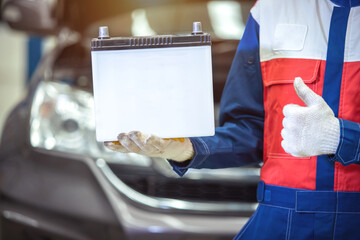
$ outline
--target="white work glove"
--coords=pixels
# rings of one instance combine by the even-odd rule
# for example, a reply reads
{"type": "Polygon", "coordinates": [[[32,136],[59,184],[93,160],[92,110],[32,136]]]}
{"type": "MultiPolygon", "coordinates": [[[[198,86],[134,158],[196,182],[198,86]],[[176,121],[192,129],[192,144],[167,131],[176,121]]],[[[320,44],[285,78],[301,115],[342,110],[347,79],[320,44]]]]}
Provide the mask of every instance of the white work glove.
{"type": "Polygon", "coordinates": [[[111,150],[120,152],[125,153],[136,153],[149,156],[150,157],[157,157],[164,158],[180,162],[185,161],[192,158],[194,154],[193,146],[189,138],[167,138],[163,139],[153,135],[145,136],[141,132],[137,131],[133,131],[128,133],[122,133],[118,135],[118,142],[105,142],[104,145],[111,150]]]}
{"type": "Polygon", "coordinates": [[[328,154],[334,154],[336,151],[339,143],[340,135],[340,131],[339,120],[334,115],[333,111],[327,104],[324,99],[315,93],[308,87],[304,83],[300,77],[296,77],[294,83],[294,87],[297,94],[306,105],[306,107],[302,107],[294,104],[288,104],[283,109],[283,113],[285,117],[283,120],[283,127],[281,134],[283,140],[281,144],[284,150],[288,153],[296,157],[305,157],[328,154]]]}

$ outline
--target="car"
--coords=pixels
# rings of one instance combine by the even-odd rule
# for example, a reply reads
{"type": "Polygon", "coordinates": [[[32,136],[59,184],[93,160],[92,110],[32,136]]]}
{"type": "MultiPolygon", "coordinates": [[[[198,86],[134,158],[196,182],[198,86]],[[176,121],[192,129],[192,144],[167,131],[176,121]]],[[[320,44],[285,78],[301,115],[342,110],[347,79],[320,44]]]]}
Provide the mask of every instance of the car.
{"type": "Polygon", "coordinates": [[[35,0],[31,1],[17,0],[6,0],[2,6],[2,18],[13,29],[32,34],[51,36],[57,40],[54,48],[42,57],[41,61],[32,77],[25,97],[10,113],[4,125],[0,146],[0,189],[1,239],[52,239],[92,239],[99,240],[124,239],[159,240],[164,239],[199,240],[203,239],[218,240],[232,239],[247,221],[257,207],[256,189],[259,178],[260,165],[227,169],[191,169],[182,177],[177,176],[165,159],[113,152],[105,148],[103,143],[95,141],[94,101],[92,92],[91,51],[91,39],[96,37],[99,26],[108,25],[112,36],[130,36],[160,34],[181,34],[190,32],[194,21],[202,22],[203,30],[211,34],[215,113],[216,125],[220,98],[227,75],[253,1],[190,1],[182,0],[130,1],[63,0],[53,1],[35,0]]]}

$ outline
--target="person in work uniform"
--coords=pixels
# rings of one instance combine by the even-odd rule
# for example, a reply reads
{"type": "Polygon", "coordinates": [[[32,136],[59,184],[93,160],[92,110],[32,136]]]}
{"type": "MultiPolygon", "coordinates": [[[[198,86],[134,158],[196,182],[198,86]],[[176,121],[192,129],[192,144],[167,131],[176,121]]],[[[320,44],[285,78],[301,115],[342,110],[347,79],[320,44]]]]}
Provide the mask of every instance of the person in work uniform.
{"type": "Polygon", "coordinates": [[[360,239],[360,80],[360,0],[258,0],[251,10],[243,37],[238,47],[221,100],[220,124],[214,136],[178,139],[162,139],[155,136],[144,136],[139,132],[121,133],[118,138],[121,145],[108,142],[104,144],[109,148],[121,152],[134,152],[151,156],[167,158],[177,173],[181,176],[185,174],[188,168],[219,168],[236,167],[263,162],[257,193],[259,205],[256,211],[239,233],[234,239],[342,239],[360,239]]]}

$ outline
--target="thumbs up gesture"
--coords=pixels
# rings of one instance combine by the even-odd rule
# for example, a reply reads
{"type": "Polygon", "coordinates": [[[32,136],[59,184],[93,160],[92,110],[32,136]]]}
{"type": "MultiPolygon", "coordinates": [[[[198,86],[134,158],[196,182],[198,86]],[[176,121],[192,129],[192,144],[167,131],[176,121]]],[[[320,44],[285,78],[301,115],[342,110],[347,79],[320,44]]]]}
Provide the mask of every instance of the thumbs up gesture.
{"type": "Polygon", "coordinates": [[[284,150],[288,153],[296,157],[306,157],[327,154],[334,154],[336,151],[339,143],[340,135],[340,131],[339,120],[334,115],[333,111],[327,104],[322,97],[313,92],[310,88],[306,86],[300,77],[296,77],[294,83],[294,87],[296,92],[299,97],[306,105],[306,107],[293,104],[286,105],[283,109],[284,118],[283,121],[283,127],[281,134],[283,140],[281,144],[284,150]]]}

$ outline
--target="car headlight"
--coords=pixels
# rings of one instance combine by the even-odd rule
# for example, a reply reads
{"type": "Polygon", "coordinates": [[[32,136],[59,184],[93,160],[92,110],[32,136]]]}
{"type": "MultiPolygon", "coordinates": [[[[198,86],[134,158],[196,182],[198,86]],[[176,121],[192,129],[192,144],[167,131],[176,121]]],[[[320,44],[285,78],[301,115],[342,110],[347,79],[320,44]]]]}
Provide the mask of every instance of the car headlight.
{"type": "Polygon", "coordinates": [[[93,94],[73,87],[64,83],[52,82],[41,82],[38,87],[35,93],[31,110],[30,127],[30,141],[32,146],[49,150],[53,150],[82,155],[86,155],[96,159],[101,158],[107,161],[113,161],[125,164],[129,164],[143,166],[151,166],[151,159],[145,156],[134,154],[124,154],[111,151],[104,147],[102,143],[96,142],[95,135],[95,124],[93,94]]]}

